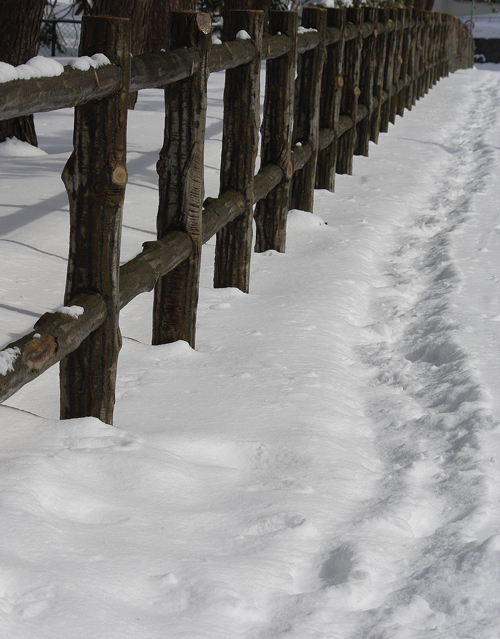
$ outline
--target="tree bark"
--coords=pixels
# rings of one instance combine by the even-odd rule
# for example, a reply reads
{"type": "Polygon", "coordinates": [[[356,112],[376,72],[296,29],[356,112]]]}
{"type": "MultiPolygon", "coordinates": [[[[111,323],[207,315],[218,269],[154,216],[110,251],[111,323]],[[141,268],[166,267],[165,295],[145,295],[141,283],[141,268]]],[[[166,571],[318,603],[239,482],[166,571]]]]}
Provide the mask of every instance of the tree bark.
{"type": "MultiPolygon", "coordinates": [[[[0,0],[0,61],[16,66],[24,63],[37,54],[37,42],[46,0],[0,0]]],[[[13,136],[37,147],[37,140],[34,125],[33,116],[24,116],[8,120],[0,121],[0,143],[13,136]]]]}
{"type": "Polygon", "coordinates": [[[170,44],[170,11],[195,10],[195,0],[95,0],[92,13],[96,15],[108,15],[116,17],[128,17],[131,21],[131,51],[133,55],[150,52],[156,52],[162,49],[168,49],[170,44]]]}
{"type": "MultiPolygon", "coordinates": [[[[92,11],[93,15],[107,15],[117,17],[129,17],[131,22],[131,51],[133,55],[160,51],[161,49],[168,50],[170,46],[170,11],[195,10],[196,0],[95,0],[92,11]]],[[[130,93],[129,98],[129,108],[133,108],[137,99],[137,93],[130,93]]]]}

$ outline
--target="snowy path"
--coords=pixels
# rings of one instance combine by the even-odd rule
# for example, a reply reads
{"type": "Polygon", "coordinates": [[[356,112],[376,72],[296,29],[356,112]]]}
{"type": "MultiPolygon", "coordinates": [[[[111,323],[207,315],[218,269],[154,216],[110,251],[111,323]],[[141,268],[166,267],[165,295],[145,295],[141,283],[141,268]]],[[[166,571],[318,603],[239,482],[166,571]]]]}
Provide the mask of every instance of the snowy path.
{"type": "MultiPolygon", "coordinates": [[[[151,296],[140,296],[122,312],[124,344],[120,360],[115,427],[91,419],[57,421],[57,371],[52,370],[0,407],[0,634],[11,639],[102,637],[108,639],[496,639],[500,634],[500,303],[499,120],[500,72],[462,71],[441,82],[370,150],[370,158],[355,158],[354,177],[339,176],[336,193],[317,192],[314,214],[290,212],[286,254],[254,255],[250,294],[211,288],[214,242],[205,247],[196,353],[183,343],[150,347],[151,296]]],[[[50,155],[2,160],[0,220],[0,329],[5,340],[29,327],[33,316],[60,305],[65,269],[67,209],[59,175],[69,151],[71,112],[40,116],[37,124],[42,146],[50,155]],[[33,269],[46,274],[41,285],[33,269]]],[[[130,120],[129,168],[122,257],[128,260],[154,232],[155,165],[161,129],[161,91],[144,92],[130,120]]],[[[207,152],[207,195],[216,194],[220,142],[220,77],[211,83],[207,152]]]]}

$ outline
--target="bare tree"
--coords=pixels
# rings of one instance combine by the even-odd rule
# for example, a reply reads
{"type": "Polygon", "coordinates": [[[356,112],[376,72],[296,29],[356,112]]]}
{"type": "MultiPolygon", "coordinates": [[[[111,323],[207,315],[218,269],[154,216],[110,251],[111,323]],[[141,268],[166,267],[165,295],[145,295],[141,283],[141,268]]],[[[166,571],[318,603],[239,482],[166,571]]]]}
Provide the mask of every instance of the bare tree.
{"type": "MultiPolygon", "coordinates": [[[[38,36],[46,0],[0,0],[0,61],[16,66],[24,63],[36,55],[38,36]]],[[[17,118],[0,121],[0,142],[13,137],[26,141],[37,147],[37,141],[34,124],[33,116],[24,116],[17,118]]]]}

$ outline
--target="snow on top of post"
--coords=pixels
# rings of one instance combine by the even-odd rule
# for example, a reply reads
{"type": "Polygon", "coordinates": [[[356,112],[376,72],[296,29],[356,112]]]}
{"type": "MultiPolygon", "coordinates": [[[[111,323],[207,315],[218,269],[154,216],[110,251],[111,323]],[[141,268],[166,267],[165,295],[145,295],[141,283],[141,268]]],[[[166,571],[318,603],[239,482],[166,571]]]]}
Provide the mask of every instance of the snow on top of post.
{"type": "Polygon", "coordinates": [[[308,28],[301,26],[299,26],[298,29],[298,34],[302,34],[312,32],[317,32],[317,29],[313,28],[308,28]]]}

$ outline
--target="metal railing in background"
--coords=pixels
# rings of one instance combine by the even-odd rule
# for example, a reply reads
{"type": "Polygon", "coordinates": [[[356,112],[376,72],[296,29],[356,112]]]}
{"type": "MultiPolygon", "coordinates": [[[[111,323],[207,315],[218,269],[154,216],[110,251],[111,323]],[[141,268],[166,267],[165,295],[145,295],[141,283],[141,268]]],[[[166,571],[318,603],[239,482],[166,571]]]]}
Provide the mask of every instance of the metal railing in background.
{"type": "Polygon", "coordinates": [[[81,24],[81,20],[65,19],[43,19],[39,39],[39,45],[38,54],[48,57],[63,57],[67,56],[74,57],[78,55],[78,51],[80,39],[81,24]]]}

